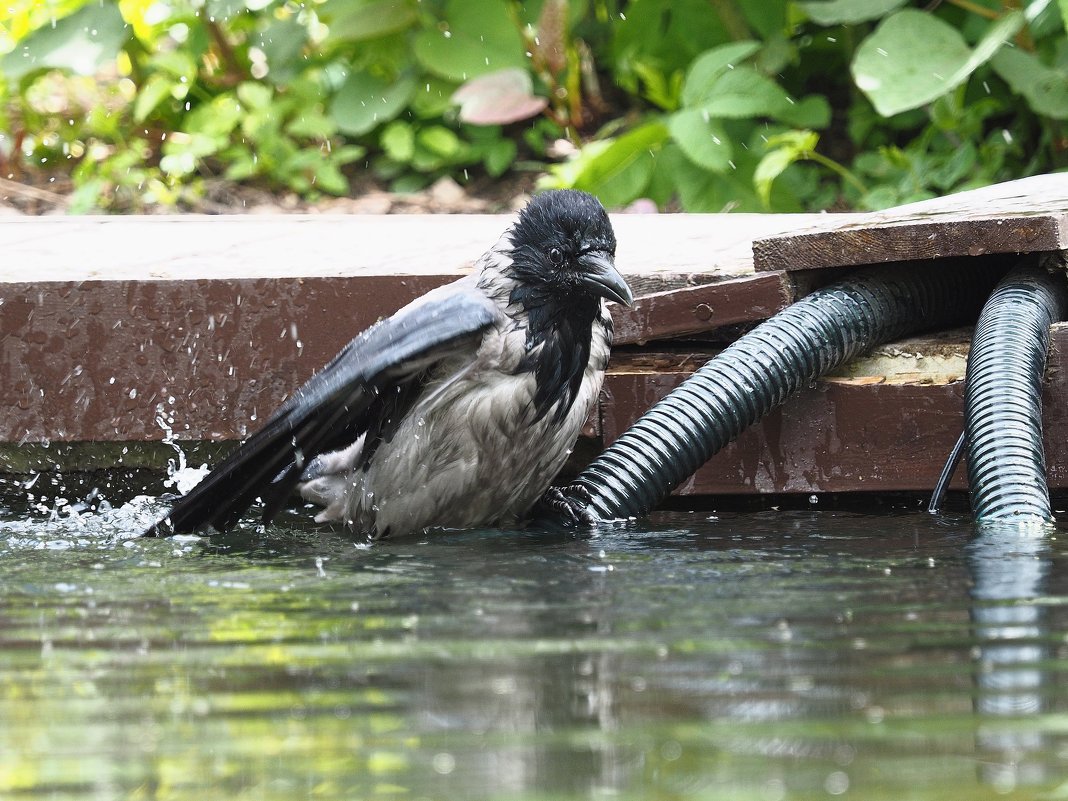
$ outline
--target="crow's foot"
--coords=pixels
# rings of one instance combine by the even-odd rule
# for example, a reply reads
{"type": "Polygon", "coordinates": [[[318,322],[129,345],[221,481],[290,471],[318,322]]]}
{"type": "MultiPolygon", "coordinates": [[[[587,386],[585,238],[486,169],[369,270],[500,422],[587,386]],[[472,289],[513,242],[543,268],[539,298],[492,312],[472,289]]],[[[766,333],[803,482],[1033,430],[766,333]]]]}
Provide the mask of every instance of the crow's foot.
{"type": "Polygon", "coordinates": [[[600,520],[591,508],[592,496],[587,487],[577,483],[562,487],[551,486],[539,500],[535,510],[538,517],[545,518],[569,526],[579,526],[587,528],[594,528],[600,520]]]}

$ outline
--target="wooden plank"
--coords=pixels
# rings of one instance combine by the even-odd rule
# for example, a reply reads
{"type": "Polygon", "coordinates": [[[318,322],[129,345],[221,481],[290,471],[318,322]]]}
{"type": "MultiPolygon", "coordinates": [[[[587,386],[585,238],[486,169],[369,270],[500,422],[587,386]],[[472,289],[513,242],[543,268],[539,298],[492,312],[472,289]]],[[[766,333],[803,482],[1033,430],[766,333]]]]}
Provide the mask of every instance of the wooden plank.
{"type": "Polygon", "coordinates": [[[157,422],[157,415],[174,416],[174,430],[179,439],[212,440],[241,438],[339,349],[349,337],[374,322],[381,312],[395,309],[448,279],[441,276],[366,276],[355,278],[256,279],[164,281],[99,281],[5,284],[0,312],[0,402],[9,412],[0,416],[0,442],[160,440],[166,433],[157,422]]]}
{"type": "Polygon", "coordinates": [[[730,279],[698,286],[661,292],[638,297],[631,308],[612,306],[615,328],[614,341],[615,345],[644,344],[651,339],[662,339],[702,333],[726,325],[765,320],[795,301],[798,293],[794,282],[783,272],[730,279]]]}
{"type": "MultiPolygon", "coordinates": [[[[967,331],[934,338],[909,339],[886,347],[797,395],[722,450],[676,491],[681,495],[887,491],[929,491],[935,482],[963,424],[963,371],[967,350],[967,331]],[[887,370],[889,360],[901,359],[900,369],[887,370]],[[939,362],[920,369],[926,359],[939,362]]],[[[616,363],[606,380],[602,425],[606,444],[614,440],[647,409],[679,384],[710,354],[645,354],[638,365],[616,363]],[[680,368],[669,373],[672,361],[680,368]]],[[[1055,325],[1044,393],[1044,435],[1049,485],[1060,490],[1068,487],[1068,324],[1055,325]]],[[[952,487],[966,488],[965,470],[961,469],[952,487]]]]}
{"type": "MultiPolygon", "coordinates": [[[[428,275],[457,277],[469,271],[475,259],[496,242],[514,219],[514,215],[377,215],[207,216],[190,215],[142,217],[0,217],[0,283],[25,281],[31,264],[35,281],[226,279],[428,275]]],[[[820,215],[697,214],[655,215],[611,215],[618,239],[617,264],[634,282],[635,295],[748,275],[753,273],[752,239],[810,226],[820,215]]]]}
{"type": "Polygon", "coordinates": [[[999,253],[1047,252],[1068,249],[1068,172],[1028,178],[867,214],[827,215],[809,230],[756,239],[753,245],[756,271],[788,271],[999,253]]]}
{"type": "MultiPolygon", "coordinates": [[[[242,437],[359,331],[432,288],[458,277],[507,228],[510,216],[319,217],[37,218],[0,221],[0,402],[10,412],[0,417],[0,443],[157,441],[166,435],[156,416],[172,417],[176,437],[185,440],[222,440],[242,437]]],[[[811,218],[750,215],[620,215],[613,218],[619,239],[618,262],[631,282],[650,291],[726,281],[723,298],[738,297],[744,309],[734,313],[717,301],[717,315],[751,316],[761,301],[728,283],[739,275],[752,275],[751,236],[808,224],[811,218]]],[[[627,323],[634,340],[673,335],[679,329],[669,313],[627,323]]],[[[755,284],[769,286],[782,277],[760,277],[755,284]]]]}

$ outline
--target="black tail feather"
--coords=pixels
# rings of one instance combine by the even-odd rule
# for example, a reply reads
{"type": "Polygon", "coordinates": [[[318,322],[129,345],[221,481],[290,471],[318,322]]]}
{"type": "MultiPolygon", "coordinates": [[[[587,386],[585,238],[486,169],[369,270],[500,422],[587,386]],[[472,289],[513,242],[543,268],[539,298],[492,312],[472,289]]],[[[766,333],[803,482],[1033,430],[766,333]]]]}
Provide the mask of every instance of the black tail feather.
{"type": "Polygon", "coordinates": [[[271,484],[272,479],[292,460],[292,437],[283,425],[264,428],[233,452],[187,495],[177,501],[164,520],[158,522],[145,532],[145,536],[164,536],[169,533],[188,533],[209,525],[222,532],[233,526],[239,518],[271,484]]]}

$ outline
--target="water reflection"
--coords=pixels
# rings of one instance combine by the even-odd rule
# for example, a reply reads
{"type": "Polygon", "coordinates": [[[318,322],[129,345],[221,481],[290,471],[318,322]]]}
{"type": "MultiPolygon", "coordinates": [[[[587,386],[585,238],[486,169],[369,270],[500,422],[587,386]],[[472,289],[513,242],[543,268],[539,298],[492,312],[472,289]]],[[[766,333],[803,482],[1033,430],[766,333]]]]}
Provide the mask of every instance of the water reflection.
{"type": "Polygon", "coordinates": [[[530,531],[455,533],[364,548],[322,530],[246,528],[213,542],[156,541],[116,544],[64,531],[55,521],[39,525],[40,542],[66,542],[66,550],[37,549],[26,526],[0,522],[0,784],[0,795],[51,798],[436,798],[479,799],[664,798],[999,798],[1011,787],[1055,790],[1066,764],[1055,711],[1064,707],[1057,648],[1064,635],[1065,554],[1055,539],[972,535],[967,519],[794,513],[706,516],[668,515],[589,540],[530,531]]]}
{"type": "MultiPolygon", "coordinates": [[[[1056,532],[1051,526],[989,524],[980,528],[967,550],[972,582],[972,617],[977,641],[976,678],[978,689],[975,705],[981,720],[991,717],[1021,719],[1047,712],[1044,687],[1050,678],[1042,668],[1050,659],[1049,636],[1045,608],[1034,603],[1045,595],[1052,562],[1051,536],[1056,532]]],[[[978,746],[987,758],[980,766],[982,780],[1007,793],[1019,785],[1040,785],[1049,778],[1044,760],[1047,739],[1040,729],[1010,728],[980,723],[977,735],[978,746]]]]}

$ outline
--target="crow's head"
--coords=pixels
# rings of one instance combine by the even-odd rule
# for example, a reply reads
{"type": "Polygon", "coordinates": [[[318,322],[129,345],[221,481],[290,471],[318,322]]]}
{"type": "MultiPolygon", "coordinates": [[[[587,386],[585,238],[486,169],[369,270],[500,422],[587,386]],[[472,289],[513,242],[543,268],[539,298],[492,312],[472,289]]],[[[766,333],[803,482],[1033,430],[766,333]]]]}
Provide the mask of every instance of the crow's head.
{"type": "Polygon", "coordinates": [[[608,215],[595,197],[580,191],[558,190],[536,195],[523,210],[511,231],[512,257],[511,274],[524,288],[517,294],[525,300],[556,301],[568,305],[601,298],[629,305],[634,298],[627,284],[614,265],[616,241],[608,215]]]}

